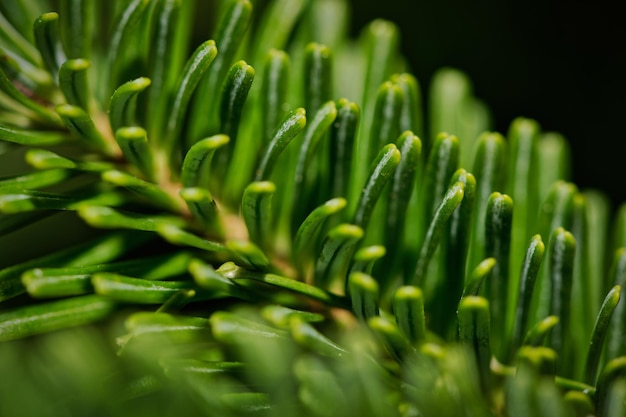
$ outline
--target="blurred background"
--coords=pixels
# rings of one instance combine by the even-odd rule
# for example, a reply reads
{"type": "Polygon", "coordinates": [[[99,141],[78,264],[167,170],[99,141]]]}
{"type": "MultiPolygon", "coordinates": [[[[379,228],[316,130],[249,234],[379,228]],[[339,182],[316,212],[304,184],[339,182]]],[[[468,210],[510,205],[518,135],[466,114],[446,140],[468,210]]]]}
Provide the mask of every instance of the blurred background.
{"type": "Polygon", "coordinates": [[[477,1],[459,0],[351,0],[353,16],[352,33],[357,35],[365,24],[378,17],[398,23],[401,33],[401,48],[425,93],[434,70],[443,66],[453,66],[466,72],[473,81],[475,94],[487,103],[492,112],[496,130],[505,134],[510,123],[517,115],[536,119],[545,131],[558,131],[566,137],[572,146],[573,162],[573,180],[580,188],[598,188],[609,195],[615,207],[626,198],[626,133],[623,128],[626,116],[626,26],[623,21],[624,14],[618,11],[619,2],[580,0],[481,0],[477,1]]]}

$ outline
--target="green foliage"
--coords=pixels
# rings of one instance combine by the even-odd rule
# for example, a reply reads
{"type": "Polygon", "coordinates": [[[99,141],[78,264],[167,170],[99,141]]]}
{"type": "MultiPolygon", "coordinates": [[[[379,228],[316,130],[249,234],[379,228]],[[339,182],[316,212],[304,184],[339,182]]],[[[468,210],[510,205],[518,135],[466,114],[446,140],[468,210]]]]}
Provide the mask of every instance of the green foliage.
{"type": "Polygon", "coordinates": [[[568,183],[569,151],[565,140],[528,119],[515,119],[505,136],[490,130],[488,109],[473,95],[469,78],[452,68],[439,71],[426,100],[398,51],[398,28],[383,19],[372,22],[356,41],[346,38],[348,4],[341,0],[217,1],[167,0],[67,1],[16,0],[0,2],[0,368],[0,414],[29,416],[257,415],[296,416],[621,416],[626,408],[626,306],[619,294],[626,283],[626,209],[622,208],[612,229],[605,197],[568,183]],[[209,35],[191,25],[196,14],[218,16],[209,35]],[[426,119],[422,102],[431,103],[426,119]]]}

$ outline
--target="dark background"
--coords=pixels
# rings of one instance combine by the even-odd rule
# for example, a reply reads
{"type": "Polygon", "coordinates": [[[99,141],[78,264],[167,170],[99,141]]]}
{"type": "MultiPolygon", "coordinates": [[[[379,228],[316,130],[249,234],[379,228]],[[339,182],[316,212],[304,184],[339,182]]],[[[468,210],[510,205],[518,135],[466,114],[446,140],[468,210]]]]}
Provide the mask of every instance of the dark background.
{"type": "Polygon", "coordinates": [[[489,105],[494,118],[495,130],[505,134],[511,121],[516,115],[536,119],[545,131],[558,131],[566,137],[573,148],[573,181],[581,188],[597,188],[609,195],[614,205],[626,200],[626,161],[624,149],[626,142],[626,79],[624,71],[626,62],[626,16],[617,9],[620,2],[599,1],[511,0],[351,0],[353,17],[352,31],[356,35],[366,23],[380,16],[398,24],[401,32],[401,47],[410,64],[412,73],[416,75],[425,92],[434,71],[441,66],[451,66],[464,70],[473,81],[475,94],[489,105]]]}

